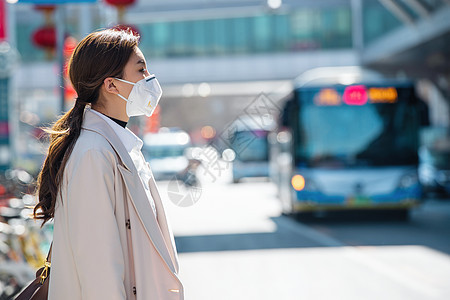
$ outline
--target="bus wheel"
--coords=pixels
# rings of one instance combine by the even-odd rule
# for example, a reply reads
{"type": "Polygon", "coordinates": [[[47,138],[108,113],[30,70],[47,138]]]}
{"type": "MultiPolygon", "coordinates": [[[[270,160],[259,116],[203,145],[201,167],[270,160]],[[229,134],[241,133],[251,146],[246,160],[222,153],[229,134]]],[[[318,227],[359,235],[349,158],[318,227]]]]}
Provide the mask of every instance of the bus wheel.
{"type": "Polygon", "coordinates": [[[239,178],[234,178],[233,176],[233,183],[239,183],[239,178]]]}

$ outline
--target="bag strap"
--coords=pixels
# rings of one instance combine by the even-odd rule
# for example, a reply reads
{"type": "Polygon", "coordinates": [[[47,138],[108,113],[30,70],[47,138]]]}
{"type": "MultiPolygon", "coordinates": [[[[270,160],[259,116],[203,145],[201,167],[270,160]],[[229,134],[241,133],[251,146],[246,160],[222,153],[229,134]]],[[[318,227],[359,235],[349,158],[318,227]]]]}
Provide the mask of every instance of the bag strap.
{"type": "Polygon", "coordinates": [[[46,260],[46,261],[51,263],[51,256],[52,252],[53,240],[50,246],[46,260]]]}

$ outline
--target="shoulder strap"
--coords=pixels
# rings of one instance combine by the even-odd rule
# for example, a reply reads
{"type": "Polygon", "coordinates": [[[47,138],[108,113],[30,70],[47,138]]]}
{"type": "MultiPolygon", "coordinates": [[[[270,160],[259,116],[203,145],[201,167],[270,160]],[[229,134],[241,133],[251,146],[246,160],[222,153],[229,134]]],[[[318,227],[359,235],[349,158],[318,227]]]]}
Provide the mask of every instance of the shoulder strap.
{"type": "Polygon", "coordinates": [[[52,242],[50,246],[46,260],[47,262],[51,262],[51,256],[53,241],[52,242]]]}

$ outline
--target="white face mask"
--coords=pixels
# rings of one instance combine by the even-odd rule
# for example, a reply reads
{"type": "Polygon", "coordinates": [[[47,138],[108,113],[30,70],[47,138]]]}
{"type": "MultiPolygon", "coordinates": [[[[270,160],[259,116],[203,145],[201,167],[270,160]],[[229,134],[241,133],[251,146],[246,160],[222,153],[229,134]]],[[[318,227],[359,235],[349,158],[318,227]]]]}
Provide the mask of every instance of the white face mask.
{"type": "Polygon", "coordinates": [[[126,112],[129,117],[134,116],[146,115],[148,117],[152,115],[162,95],[162,90],[160,85],[154,74],[147,77],[135,83],[118,78],[114,78],[120,81],[134,85],[127,100],[124,96],[118,94],[119,98],[120,97],[127,102],[126,107],[126,112]]]}

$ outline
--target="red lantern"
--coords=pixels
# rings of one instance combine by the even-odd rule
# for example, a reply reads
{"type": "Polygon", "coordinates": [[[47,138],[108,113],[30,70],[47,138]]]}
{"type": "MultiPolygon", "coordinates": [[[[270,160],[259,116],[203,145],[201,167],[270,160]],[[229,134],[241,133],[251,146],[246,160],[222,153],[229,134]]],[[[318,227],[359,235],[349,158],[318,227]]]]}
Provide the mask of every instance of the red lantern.
{"type": "Polygon", "coordinates": [[[53,50],[56,48],[56,31],[54,27],[50,26],[44,26],[35,31],[32,36],[33,42],[37,47],[53,50]]]}
{"type": "Polygon", "coordinates": [[[115,6],[128,6],[134,3],[136,1],[134,0],[104,0],[109,4],[115,6]]]}
{"type": "Polygon", "coordinates": [[[55,5],[35,5],[34,9],[38,10],[46,12],[46,11],[53,12],[55,9],[56,8],[55,5]]]}
{"type": "Polygon", "coordinates": [[[41,11],[44,15],[45,21],[44,25],[40,28],[33,32],[32,36],[32,40],[35,45],[40,48],[44,48],[46,53],[47,59],[51,59],[53,57],[54,51],[56,47],[56,30],[52,19],[52,15],[56,7],[55,5],[35,5],[34,9],[41,11]]]}
{"type": "Polygon", "coordinates": [[[124,15],[125,11],[125,7],[126,7],[133,4],[136,1],[134,0],[104,0],[109,4],[117,7],[118,11],[118,17],[119,23],[123,23],[124,15]]]}

